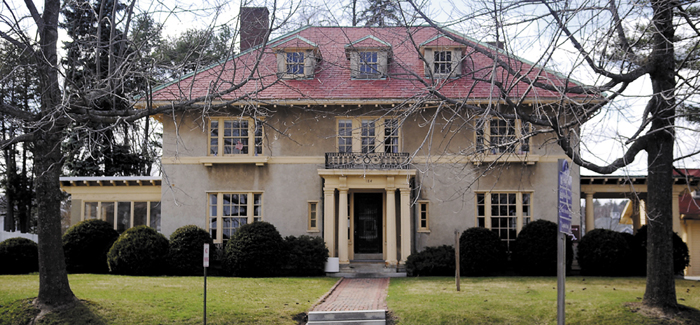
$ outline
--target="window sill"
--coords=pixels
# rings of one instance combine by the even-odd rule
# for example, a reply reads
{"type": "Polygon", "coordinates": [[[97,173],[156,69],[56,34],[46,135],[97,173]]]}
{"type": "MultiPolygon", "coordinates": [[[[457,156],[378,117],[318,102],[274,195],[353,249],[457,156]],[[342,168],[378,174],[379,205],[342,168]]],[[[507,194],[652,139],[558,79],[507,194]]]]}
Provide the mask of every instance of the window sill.
{"type": "Polygon", "coordinates": [[[479,154],[471,158],[471,162],[475,165],[479,165],[483,163],[521,163],[529,165],[533,165],[537,163],[540,159],[540,155],[536,155],[525,153],[520,154],[510,153],[504,153],[502,154],[479,154]]]}
{"type": "Polygon", "coordinates": [[[254,156],[242,155],[240,156],[225,156],[223,157],[213,156],[199,159],[199,162],[205,166],[210,167],[216,164],[254,164],[257,166],[264,166],[269,160],[270,156],[254,156]]]}
{"type": "Polygon", "coordinates": [[[320,233],[320,230],[316,229],[317,230],[307,230],[307,233],[320,233]]]}
{"type": "Polygon", "coordinates": [[[422,230],[417,230],[418,233],[426,233],[428,234],[432,232],[428,229],[424,229],[422,230]]]}

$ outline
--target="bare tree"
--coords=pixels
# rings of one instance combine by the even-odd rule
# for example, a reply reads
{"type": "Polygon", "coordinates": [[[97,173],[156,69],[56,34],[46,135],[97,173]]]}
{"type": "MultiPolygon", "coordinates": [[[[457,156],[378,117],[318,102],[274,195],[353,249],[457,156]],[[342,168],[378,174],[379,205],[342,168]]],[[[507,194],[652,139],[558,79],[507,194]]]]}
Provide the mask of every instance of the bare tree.
{"type": "MultiPolygon", "coordinates": [[[[72,0],[98,19],[110,19],[111,36],[105,39],[98,36],[103,32],[97,27],[96,35],[76,45],[77,51],[104,53],[103,60],[95,60],[97,72],[84,82],[63,85],[61,81],[66,79],[58,58],[61,0],[45,0],[43,7],[37,7],[33,1],[26,0],[24,9],[16,8],[4,1],[0,12],[0,37],[27,55],[37,71],[41,101],[34,111],[27,111],[3,99],[0,109],[3,119],[17,120],[26,131],[2,140],[0,146],[3,149],[18,143],[30,143],[34,152],[35,187],[38,204],[39,268],[40,275],[39,293],[35,303],[40,309],[49,310],[77,302],[68,282],[61,239],[61,193],[59,181],[65,156],[61,144],[75,130],[98,132],[114,129],[155,114],[189,111],[201,111],[224,106],[248,97],[253,93],[266,89],[269,85],[261,84],[257,63],[253,62],[237,73],[245,76],[217,84],[209,93],[165,106],[153,107],[148,96],[152,90],[154,77],[158,72],[150,57],[141,55],[137,48],[144,45],[134,40],[144,38],[143,31],[133,29],[139,9],[137,1],[125,1],[118,11],[116,5],[108,16],[103,6],[95,6],[93,2],[72,0]],[[212,99],[233,92],[249,82],[258,83],[254,90],[237,94],[235,98],[212,105],[212,99]],[[120,101],[124,103],[133,103],[132,99],[140,94],[147,106],[139,110],[132,105],[100,105],[106,101],[120,101]],[[127,84],[137,78],[145,79],[146,85],[136,89],[127,84]],[[119,33],[114,32],[119,24],[119,33]],[[32,37],[35,32],[39,39],[32,37]],[[94,130],[96,124],[101,128],[94,130]]],[[[286,15],[273,6],[267,32],[260,36],[263,44],[285,20],[276,18],[286,15]]],[[[230,42],[226,53],[220,53],[222,58],[232,55],[236,45],[230,42]]],[[[234,28],[238,28],[238,17],[226,22],[234,28]]],[[[236,39],[238,31],[233,29],[230,40],[236,39]]],[[[153,10],[168,10],[156,6],[144,7],[153,10]]],[[[221,14],[221,6],[210,11],[221,14]]],[[[254,57],[259,59],[264,51],[260,51],[254,57]]]]}
{"type": "Polygon", "coordinates": [[[478,115],[520,119],[535,126],[531,134],[548,133],[575,163],[593,172],[609,174],[629,166],[642,151],[647,153],[649,236],[646,291],[643,304],[668,310],[677,307],[672,260],[672,198],[673,170],[674,161],[698,153],[689,152],[674,157],[677,128],[676,119],[680,107],[696,105],[700,91],[697,69],[700,47],[700,35],[697,3],[687,1],[659,1],[624,3],[613,1],[550,2],[546,1],[498,1],[455,5],[452,29],[437,24],[412,1],[408,1],[409,8],[419,12],[424,20],[447,35],[471,22],[469,35],[474,35],[473,31],[484,31],[501,49],[491,51],[472,42],[456,39],[469,49],[461,62],[467,65],[474,56],[486,56],[492,63],[491,71],[474,72],[475,82],[493,86],[493,102],[502,102],[507,107],[469,105],[466,100],[449,96],[439,82],[429,85],[429,98],[478,115]],[[635,133],[626,139],[625,150],[618,158],[599,164],[582,156],[577,146],[581,138],[578,131],[582,124],[607,111],[626,105],[625,98],[645,96],[647,101],[635,133]],[[559,97],[556,105],[531,108],[525,102],[526,97],[544,92],[559,97]],[[538,51],[534,65],[513,67],[516,49],[538,51]],[[640,95],[638,87],[632,83],[644,80],[651,81],[651,92],[640,95]],[[544,69],[560,72],[569,82],[556,84],[544,69]],[[588,83],[574,82],[574,77],[586,78],[588,83]]]}

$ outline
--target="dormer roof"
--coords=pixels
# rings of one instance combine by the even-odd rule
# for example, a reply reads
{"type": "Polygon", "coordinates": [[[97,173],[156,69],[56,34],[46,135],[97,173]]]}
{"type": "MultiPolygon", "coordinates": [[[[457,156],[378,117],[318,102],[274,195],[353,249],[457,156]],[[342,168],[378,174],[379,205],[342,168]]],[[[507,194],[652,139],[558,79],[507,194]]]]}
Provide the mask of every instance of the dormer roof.
{"type": "Polygon", "coordinates": [[[467,47],[462,43],[458,42],[448,36],[443,34],[439,34],[427,40],[420,44],[420,48],[429,47],[467,47]]]}

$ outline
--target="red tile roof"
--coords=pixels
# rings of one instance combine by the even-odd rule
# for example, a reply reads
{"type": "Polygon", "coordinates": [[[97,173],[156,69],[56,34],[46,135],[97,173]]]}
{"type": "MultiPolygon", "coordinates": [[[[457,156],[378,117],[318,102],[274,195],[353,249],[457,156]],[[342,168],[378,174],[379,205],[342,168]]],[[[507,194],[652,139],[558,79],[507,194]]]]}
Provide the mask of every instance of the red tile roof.
{"type": "MultiPolygon", "coordinates": [[[[492,60],[480,53],[474,52],[472,47],[465,47],[464,72],[462,78],[436,79],[434,84],[425,78],[424,65],[416,51],[420,44],[426,42],[447,46],[460,44],[441,35],[436,29],[429,27],[411,27],[409,39],[407,27],[370,28],[366,27],[307,27],[271,41],[265,49],[257,71],[251,75],[250,71],[254,68],[260,48],[243,53],[221,65],[217,65],[162,87],[154,92],[154,101],[166,101],[192,99],[216,92],[220,92],[247,78],[249,82],[241,88],[224,95],[223,99],[232,99],[247,93],[256,93],[251,98],[261,100],[310,101],[319,100],[395,100],[427,96],[430,87],[439,88],[443,94],[452,98],[486,99],[496,97],[491,94],[494,90],[490,83],[475,79],[487,78],[492,69],[492,60]],[[394,56],[389,64],[388,78],[380,80],[352,80],[349,69],[350,64],[345,54],[345,46],[370,35],[390,44],[394,56]],[[275,54],[272,48],[277,44],[287,43],[285,47],[292,44],[303,45],[302,39],[318,45],[322,59],[316,68],[314,78],[302,80],[277,80],[277,67],[275,54]],[[284,41],[297,37],[291,42],[284,41]]],[[[512,66],[532,78],[539,76],[540,81],[554,85],[576,85],[572,80],[567,81],[560,75],[546,71],[518,58],[511,58],[512,66]]],[[[541,89],[531,89],[528,95],[531,99],[542,100],[560,98],[560,94],[541,89]]],[[[521,95],[530,88],[525,82],[519,82],[513,86],[512,96],[521,95]]],[[[458,35],[479,48],[486,48],[495,53],[495,49],[458,35]]],[[[508,78],[503,82],[510,82],[513,78],[499,68],[497,72],[498,78],[508,78]]]]}

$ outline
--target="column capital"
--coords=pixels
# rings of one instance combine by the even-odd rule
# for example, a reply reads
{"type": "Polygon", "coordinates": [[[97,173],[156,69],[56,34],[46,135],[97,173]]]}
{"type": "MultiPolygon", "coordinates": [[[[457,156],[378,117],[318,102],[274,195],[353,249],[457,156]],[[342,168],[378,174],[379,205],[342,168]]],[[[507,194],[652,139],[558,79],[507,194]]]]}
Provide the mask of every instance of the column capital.
{"type": "Polygon", "coordinates": [[[594,193],[590,193],[586,192],[585,195],[587,198],[590,197],[592,198],[594,195],[594,193]]]}
{"type": "Polygon", "coordinates": [[[403,187],[399,188],[399,189],[402,195],[403,194],[410,194],[411,189],[410,188],[406,188],[403,187]]]}
{"type": "Polygon", "coordinates": [[[349,188],[347,187],[339,187],[338,190],[341,193],[345,192],[346,195],[349,190],[349,188]]]}
{"type": "Polygon", "coordinates": [[[335,193],[335,188],[332,188],[324,187],[323,192],[324,190],[324,194],[329,195],[331,195],[335,193]]]}

